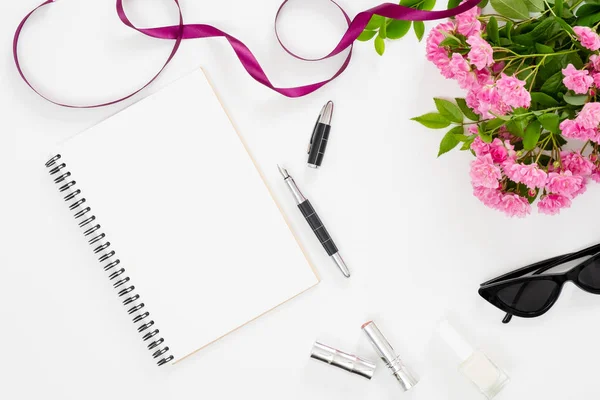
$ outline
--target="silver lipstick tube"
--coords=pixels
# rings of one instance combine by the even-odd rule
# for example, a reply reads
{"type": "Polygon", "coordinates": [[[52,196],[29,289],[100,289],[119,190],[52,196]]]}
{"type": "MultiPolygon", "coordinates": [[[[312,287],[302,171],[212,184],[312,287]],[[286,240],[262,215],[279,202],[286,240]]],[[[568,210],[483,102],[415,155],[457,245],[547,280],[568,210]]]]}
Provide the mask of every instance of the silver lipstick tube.
{"type": "Polygon", "coordinates": [[[364,359],[357,356],[346,353],[316,341],[314,344],[311,353],[311,358],[318,360],[337,367],[366,378],[371,379],[375,370],[376,366],[373,362],[364,359]]]}
{"type": "Polygon", "coordinates": [[[418,381],[412,373],[402,362],[400,358],[396,353],[389,342],[381,332],[373,321],[369,321],[362,326],[362,328],[369,340],[380,357],[391,371],[400,384],[403,390],[406,391],[410,389],[418,383],[418,381]]]}

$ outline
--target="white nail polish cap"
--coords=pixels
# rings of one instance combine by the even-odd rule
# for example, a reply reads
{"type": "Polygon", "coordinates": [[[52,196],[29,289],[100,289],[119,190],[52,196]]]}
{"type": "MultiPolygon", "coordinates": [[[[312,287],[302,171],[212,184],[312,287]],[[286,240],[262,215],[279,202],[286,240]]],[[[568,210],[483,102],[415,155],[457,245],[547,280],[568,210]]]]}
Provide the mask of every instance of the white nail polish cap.
{"type": "Polygon", "coordinates": [[[451,349],[452,349],[459,359],[459,364],[463,362],[469,358],[475,351],[473,347],[451,326],[448,320],[443,320],[438,327],[438,331],[440,336],[451,349]]]}

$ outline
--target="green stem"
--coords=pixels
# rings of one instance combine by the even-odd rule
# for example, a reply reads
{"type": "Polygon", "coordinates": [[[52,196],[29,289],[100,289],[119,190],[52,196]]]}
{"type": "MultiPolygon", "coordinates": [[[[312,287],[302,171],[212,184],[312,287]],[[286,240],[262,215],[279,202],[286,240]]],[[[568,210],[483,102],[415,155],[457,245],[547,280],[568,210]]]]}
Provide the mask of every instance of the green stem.
{"type": "Polygon", "coordinates": [[[544,2],[548,8],[548,9],[556,18],[556,15],[554,11],[550,5],[546,0],[544,0],[544,2]]]}
{"type": "Polygon", "coordinates": [[[580,153],[581,154],[583,155],[583,153],[586,148],[590,143],[589,139],[584,145],[581,150],[580,153]]]}
{"type": "Polygon", "coordinates": [[[493,47],[493,50],[498,50],[510,52],[516,55],[513,57],[509,57],[497,59],[494,61],[504,61],[509,60],[515,58],[521,58],[525,59],[526,58],[545,57],[549,57],[574,53],[579,51],[577,50],[572,50],[561,52],[542,54],[531,54],[521,55],[511,50],[500,47],[493,47]]]}
{"type": "Polygon", "coordinates": [[[477,19],[483,20],[487,17],[492,17],[492,16],[505,21],[509,21],[513,22],[514,25],[515,23],[515,21],[509,18],[499,14],[485,14],[487,15],[483,15],[477,19]]]}
{"type": "Polygon", "coordinates": [[[549,141],[552,136],[552,133],[548,138],[544,140],[540,147],[540,150],[535,160],[536,165],[537,164],[540,158],[544,151],[543,149],[549,141]]]}
{"type": "Polygon", "coordinates": [[[571,12],[572,11],[580,4],[585,0],[577,0],[570,8],[571,12]]]}

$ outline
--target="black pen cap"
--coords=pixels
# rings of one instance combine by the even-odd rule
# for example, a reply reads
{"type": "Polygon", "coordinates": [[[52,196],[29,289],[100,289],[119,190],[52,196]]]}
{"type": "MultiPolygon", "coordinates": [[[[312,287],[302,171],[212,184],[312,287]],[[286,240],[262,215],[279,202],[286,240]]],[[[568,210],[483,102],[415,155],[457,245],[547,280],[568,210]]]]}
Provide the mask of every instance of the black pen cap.
{"type": "Polygon", "coordinates": [[[315,124],[311,137],[308,150],[308,166],[312,168],[319,168],[322,163],[327,145],[328,140],[331,127],[331,122],[334,106],[332,101],[328,101],[323,107],[315,124]]]}

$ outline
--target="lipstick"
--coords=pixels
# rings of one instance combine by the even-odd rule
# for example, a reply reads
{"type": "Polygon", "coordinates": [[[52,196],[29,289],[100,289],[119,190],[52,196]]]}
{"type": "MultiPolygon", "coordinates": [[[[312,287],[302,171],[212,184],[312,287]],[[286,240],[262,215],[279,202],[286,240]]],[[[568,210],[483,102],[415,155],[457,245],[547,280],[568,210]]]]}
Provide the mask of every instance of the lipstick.
{"type": "Polygon", "coordinates": [[[354,355],[346,353],[329,346],[323,344],[318,341],[314,343],[311,353],[311,358],[321,361],[366,378],[371,380],[376,367],[374,363],[354,355]]]}
{"type": "Polygon", "coordinates": [[[369,321],[361,326],[375,350],[398,381],[405,392],[410,389],[418,383],[418,381],[412,373],[402,362],[399,356],[398,356],[389,342],[381,332],[373,321],[369,321]]]}

